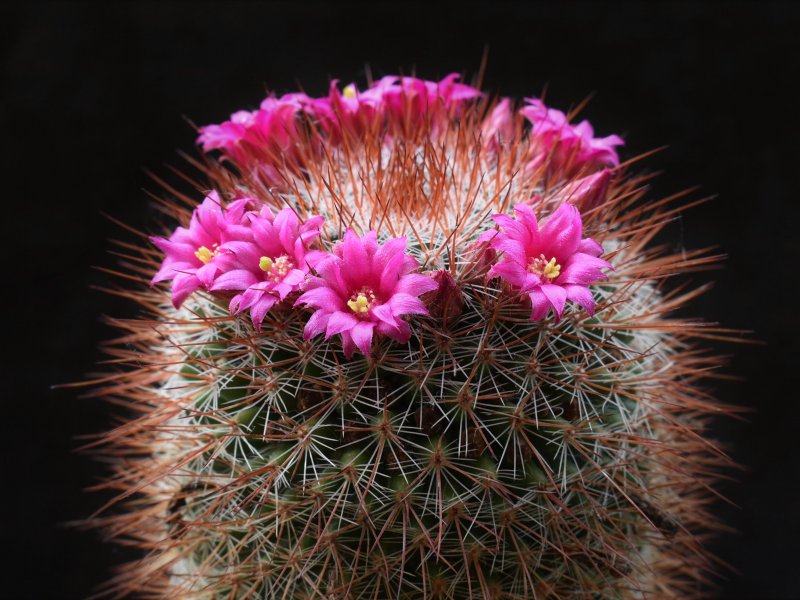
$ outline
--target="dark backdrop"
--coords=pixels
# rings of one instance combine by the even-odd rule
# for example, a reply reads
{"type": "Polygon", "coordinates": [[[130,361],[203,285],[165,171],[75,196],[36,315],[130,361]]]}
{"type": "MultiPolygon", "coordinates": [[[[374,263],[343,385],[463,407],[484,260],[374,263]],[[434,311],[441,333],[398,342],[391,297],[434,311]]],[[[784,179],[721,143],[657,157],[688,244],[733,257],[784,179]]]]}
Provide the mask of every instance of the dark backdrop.
{"type": "Polygon", "coordinates": [[[718,434],[745,468],[725,490],[738,508],[718,504],[728,523],[739,531],[721,538],[714,549],[734,568],[723,572],[723,598],[787,598],[800,596],[797,570],[800,515],[795,493],[798,468],[798,315],[794,280],[800,275],[797,235],[798,99],[791,85],[800,79],[800,12],[795,4],[741,3],[544,4],[534,3],[412,3],[331,5],[320,3],[142,3],[22,4],[0,11],[0,143],[2,147],[2,249],[4,313],[1,401],[3,551],[12,551],[0,597],[16,582],[25,586],[22,598],[85,597],[128,553],[103,543],[97,535],[64,528],[64,522],[85,517],[104,500],[102,494],[86,495],[81,490],[99,479],[103,466],[75,453],[76,436],[108,428],[110,408],[70,390],[50,391],[51,384],[80,380],[100,357],[95,344],[113,334],[98,318],[103,313],[131,315],[133,308],[89,288],[109,281],[90,265],[114,266],[107,239],[126,235],[100,214],[104,212],[140,228],[155,228],[155,214],[141,188],[155,189],[142,168],[169,176],[167,165],[181,165],[176,149],[192,150],[195,134],[182,115],[200,124],[222,120],[235,109],[257,105],[266,87],[282,92],[302,86],[311,93],[324,94],[330,77],[363,82],[367,63],[377,76],[400,69],[433,79],[462,68],[474,74],[488,46],[487,89],[518,97],[539,93],[547,84],[550,103],[563,109],[596,91],[585,113],[602,136],[616,131],[626,135],[625,158],[667,143],[670,147],[645,162],[646,169],[666,171],[653,185],[654,197],[699,184],[719,199],[690,212],[669,231],[673,243],[694,247],[716,244],[730,256],[724,270],[711,274],[718,286],[694,304],[692,312],[731,327],[750,330],[768,346],[720,345],[719,351],[731,356],[728,371],[744,381],[716,383],[720,397],[755,410],[747,422],[720,422],[718,434]]]}

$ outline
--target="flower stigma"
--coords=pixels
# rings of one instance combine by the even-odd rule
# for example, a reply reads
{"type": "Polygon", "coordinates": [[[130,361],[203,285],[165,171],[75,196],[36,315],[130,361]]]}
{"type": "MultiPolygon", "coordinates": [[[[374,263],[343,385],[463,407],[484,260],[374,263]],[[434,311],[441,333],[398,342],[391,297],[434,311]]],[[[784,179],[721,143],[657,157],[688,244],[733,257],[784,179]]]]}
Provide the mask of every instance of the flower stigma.
{"type": "Polygon", "coordinates": [[[354,84],[350,84],[345,86],[343,90],[343,95],[345,98],[352,99],[356,98],[357,94],[356,89],[354,84]]]}
{"type": "Polygon", "coordinates": [[[207,264],[215,257],[217,253],[215,243],[213,251],[206,246],[202,246],[194,253],[197,259],[200,260],[203,264],[207,264]]]}
{"type": "Polygon", "coordinates": [[[366,314],[375,302],[376,298],[374,292],[368,288],[363,288],[362,290],[352,295],[350,300],[347,302],[347,306],[356,314],[366,314]]]}
{"type": "Polygon", "coordinates": [[[287,255],[282,255],[274,260],[267,256],[262,256],[259,261],[259,268],[266,273],[268,278],[277,283],[284,278],[289,271],[295,266],[293,262],[287,255]]]}

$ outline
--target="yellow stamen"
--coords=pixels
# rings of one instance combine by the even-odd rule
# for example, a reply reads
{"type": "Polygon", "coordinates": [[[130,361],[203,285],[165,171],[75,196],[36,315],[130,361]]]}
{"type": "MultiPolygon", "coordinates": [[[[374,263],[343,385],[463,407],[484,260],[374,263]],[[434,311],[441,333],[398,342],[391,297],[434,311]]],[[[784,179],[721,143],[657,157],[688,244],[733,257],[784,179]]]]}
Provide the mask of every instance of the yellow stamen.
{"type": "Polygon", "coordinates": [[[352,99],[356,98],[357,94],[355,86],[352,84],[346,86],[343,90],[343,95],[345,98],[352,99]]]}
{"type": "Polygon", "coordinates": [[[537,258],[531,260],[529,267],[529,271],[533,273],[541,276],[548,282],[553,280],[559,276],[561,271],[561,267],[557,262],[555,256],[548,261],[544,254],[542,254],[537,258]]]}
{"type": "Polygon", "coordinates": [[[273,260],[266,256],[261,256],[259,263],[259,267],[262,271],[267,272],[272,270],[273,266],[273,260]]]}
{"type": "Polygon", "coordinates": [[[556,259],[552,258],[545,266],[543,270],[543,275],[548,279],[552,280],[559,276],[561,268],[561,266],[556,263],[556,259]]]}
{"type": "Polygon", "coordinates": [[[206,264],[211,261],[215,257],[215,253],[205,246],[201,246],[195,253],[195,255],[202,263],[206,264]]]}
{"type": "Polygon", "coordinates": [[[349,300],[347,303],[348,307],[354,312],[359,313],[364,313],[368,312],[369,308],[369,301],[364,294],[359,294],[355,300],[349,300]]]}

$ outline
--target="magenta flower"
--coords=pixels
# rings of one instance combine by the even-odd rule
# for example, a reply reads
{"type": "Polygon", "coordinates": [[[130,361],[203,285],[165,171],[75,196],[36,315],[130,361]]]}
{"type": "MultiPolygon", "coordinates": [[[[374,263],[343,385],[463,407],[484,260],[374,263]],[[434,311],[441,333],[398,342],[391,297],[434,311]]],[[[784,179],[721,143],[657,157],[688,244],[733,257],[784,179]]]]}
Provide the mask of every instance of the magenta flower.
{"type": "Polygon", "coordinates": [[[279,98],[269,97],[262,101],[259,109],[252,111],[239,111],[231,115],[230,120],[217,125],[209,125],[200,128],[197,142],[202,145],[204,152],[220,149],[224,156],[240,166],[247,166],[270,153],[289,159],[293,157],[295,146],[301,136],[296,122],[298,114],[311,111],[312,100],[303,93],[290,93],[279,98]]]}
{"type": "Polygon", "coordinates": [[[262,101],[256,115],[254,126],[250,133],[249,142],[256,146],[265,147],[282,152],[294,151],[294,147],[300,137],[300,131],[297,126],[298,115],[308,111],[312,101],[309,97],[302,93],[289,93],[279,98],[269,97],[262,101]]]}
{"type": "Polygon", "coordinates": [[[343,129],[360,136],[374,124],[384,127],[389,119],[405,127],[416,127],[427,120],[436,126],[440,120],[450,115],[459,115],[466,101],[483,95],[479,90],[457,81],[458,74],[450,74],[438,83],[410,77],[387,76],[375,82],[367,90],[359,91],[352,83],[339,92],[337,81],[333,81],[326,97],[312,98],[302,93],[286,94],[278,98],[270,96],[254,111],[237,111],[224,123],[200,127],[197,141],[205,152],[220,150],[225,158],[244,168],[256,168],[271,184],[281,181],[279,169],[282,165],[296,166],[302,162],[298,150],[304,140],[300,123],[303,117],[316,122],[323,133],[335,144],[340,142],[343,129]]]}
{"type": "Polygon", "coordinates": [[[247,150],[242,143],[255,120],[255,113],[243,110],[232,114],[230,120],[217,125],[210,125],[200,128],[200,133],[197,142],[202,145],[204,152],[208,152],[219,149],[230,159],[239,164],[247,163],[247,150]]]}
{"type": "Polygon", "coordinates": [[[467,84],[457,82],[460,77],[459,73],[451,73],[439,82],[425,82],[426,86],[431,94],[435,93],[441,98],[445,106],[450,107],[461,106],[464,102],[481,97],[484,94],[479,90],[467,84]]]}
{"type": "Polygon", "coordinates": [[[275,216],[269,207],[263,207],[260,214],[247,214],[252,239],[231,240],[220,246],[220,251],[226,253],[226,270],[216,278],[211,289],[215,291],[233,291],[240,292],[233,297],[230,304],[231,313],[236,314],[249,309],[254,326],[259,329],[266,313],[278,302],[299,289],[310,269],[328,254],[321,251],[308,250],[308,246],[320,233],[319,228],[325,218],[321,216],[315,216],[302,223],[292,208],[284,208],[275,216]]]}
{"type": "Polygon", "coordinates": [[[342,242],[335,247],[333,253],[316,265],[315,270],[319,276],[310,276],[296,304],[303,304],[316,310],[306,325],[304,333],[306,340],[324,332],[326,339],[341,333],[344,353],[350,359],[356,347],[365,355],[369,354],[374,333],[383,334],[401,343],[407,342],[410,336],[409,324],[399,317],[410,314],[429,314],[426,306],[417,296],[437,289],[437,283],[428,276],[410,273],[419,266],[416,259],[405,253],[406,237],[392,238],[379,246],[375,231],[370,231],[360,238],[351,230],[347,230],[342,242]]]}
{"type": "Polygon", "coordinates": [[[619,159],[615,147],[625,143],[618,135],[612,135],[602,138],[595,138],[591,124],[585,120],[575,125],[570,124],[566,115],[562,112],[548,107],[539,99],[526,98],[528,105],[520,110],[521,114],[532,123],[531,137],[534,142],[533,149],[536,153],[528,168],[536,168],[546,161],[552,170],[592,170],[606,166],[619,166],[619,159]]]}
{"type": "Polygon", "coordinates": [[[582,212],[585,212],[603,204],[607,197],[609,185],[612,178],[612,172],[609,168],[569,182],[559,193],[566,201],[575,206],[582,212]]]}
{"type": "Polygon", "coordinates": [[[375,82],[367,90],[359,91],[354,84],[346,85],[340,93],[335,79],[332,83],[328,97],[311,101],[311,111],[334,142],[338,141],[341,129],[349,130],[359,135],[377,121],[383,125],[387,120],[404,125],[416,125],[427,120],[434,125],[449,114],[458,114],[466,101],[480,96],[481,92],[473,87],[457,82],[458,74],[450,74],[438,83],[411,77],[386,76],[375,82]]]}
{"type": "Polygon", "coordinates": [[[602,268],[612,268],[608,261],[598,258],[603,248],[592,239],[582,237],[583,230],[580,212],[572,205],[563,203],[549,218],[540,229],[532,208],[524,203],[515,205],[516,219],[500,214],[493,217],[504,232],[496,234],[492,232],[483,238],[500,254],[501,259],[489,271],[489,277],[499,276],[509,282],[516,290],[529,295],[532,305],[531,320],[540,320],[553,308],[557,322],[561,317],[567,300],[574,302],[593,314],[595,303],[588,286],[597,281],[605,278],[602,268]]]}
{"type": "Polygon", "coordinates": [[[230,239],[249,239],[249,229],[244,223],[245,208],[252,199],[247,198],[236,200],[223,209],[217,191],[212,191],[194,211],[188,228],[178,227],[168,240],[161,237],[150,237],[151,241],[166,254],[161,267],[152,280],[151,284],[172,279],[172,300],[175,307],[179,308],[188,295],[199,288],[209,289],[221,270],[220,257],[225,252],[219,247],[230,239]]]}
{"type": "Polygon", "coordinates": [[[383,107],[381,95],[377,89],[361,91],[352,83],[346,86],[340,91],[337,86],[339,80],[333,80],[327,97],[312,100],[310,104],[311,112],[321,124],[323,129],[334,143],[339,143],[341,138],[341,130],[348,130],[359,136],[377,120],[382,119],[383,107]]]}
{"type": "Polygon", "coordinates": [[[508,98],[504,98],[497,104],[485,119],[481,129],[481,135],[485,147],[491,150],[496,150],[503,145],[511,140],[514,134],[514,122],[511,107],[511,102],[508,98]]]}
{"type": "Polygon", "coordinates": [[[392,76],[384,77],[373,85],[371,89],[379,92],[384,106],[391,116],[402,124],[407,114],[414,124],[425,120],[426,116],[433,116],[433,120],[442,118],[441,111],[451,114],[459,114],[466,101],[480,97],[483,93],[469,85],[457,82],[459,74],[451,73],[439,82],[428,81],[412,77],[400,77],[392,76]]]}

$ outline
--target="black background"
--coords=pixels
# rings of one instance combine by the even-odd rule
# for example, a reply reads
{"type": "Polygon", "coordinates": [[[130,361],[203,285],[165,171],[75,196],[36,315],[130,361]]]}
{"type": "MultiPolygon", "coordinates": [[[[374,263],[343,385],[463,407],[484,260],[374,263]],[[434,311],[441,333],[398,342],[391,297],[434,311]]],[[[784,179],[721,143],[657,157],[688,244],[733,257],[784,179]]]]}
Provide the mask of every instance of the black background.
{"type": "Polygon", "coordinates": [[[3,296],[3,377],[0,392],[2,529],[4,557],[0,597],[83,598],[129,553],[62,524],[88,516],[105,498],[81,491],[101,477],[104,467],[75,452],[77,435],[98,432],[110,425],[110,409],[98,400],[80,399],[76,390],[49,390],[52,384],[81,380],[101,357],[96,344],[114,333],[100,321],[100,314],[133,315],[134,308],[89,288],[110,281],[91,265],[114,267],[108,237],[127,237],[102,212],[145,230],[156,228],[156,215],[142,189],[158,190],[142,171],[144,167],[169,177],[168,165],[182,165],[177,149],[192,150],[195,134],[182,116],[201,124],[220,121],[236,109],[256,106],[267,88],[285,93],[301,85],[311,94],[324,94],[330,77],[363,83],[368,63],[376,77],[402,69],[433,80],[455,70],[474,74],[488,46],[487,90],[517,97],[539,94],[547,84],[549,104],[565,109],[596,91],[585,113],[602,136],[618,131],[626,137],[623,159],[665,144],[670,147],[643,163],[648,170],[665,170],[653,185],[653,198],[700,183],[700,194],[719,194],[716,200],[690,212],[670,229],[670,243],[691,248],[715,244],[729,256],[724,270],[694,277],[699,283],[714,278],[718,285],[693,305],[690,312],[734,328],[749,329],[765,346],[719,344],[718,351],[731,357],[726,371],[743,381],[714,383],[724,400],[754,409],[747,422],[720,421],[717,434],[744,468],[724,490],[739,508],[719,503],[718,510],[737,532],[720,538],[714,549],[734,570],[723,571],[722,598],[799,598],[800,503],[797,499],[800,426],[797,280],[798,275],[798,96],[792,85],[800,80],[800,12],[797,5],[761,3],[491,3],[481,4],[167,3],[29,3],[0,9],[0,112],[3,296]],[[23,592],[9,596],[16,583],[23,592]]]}

